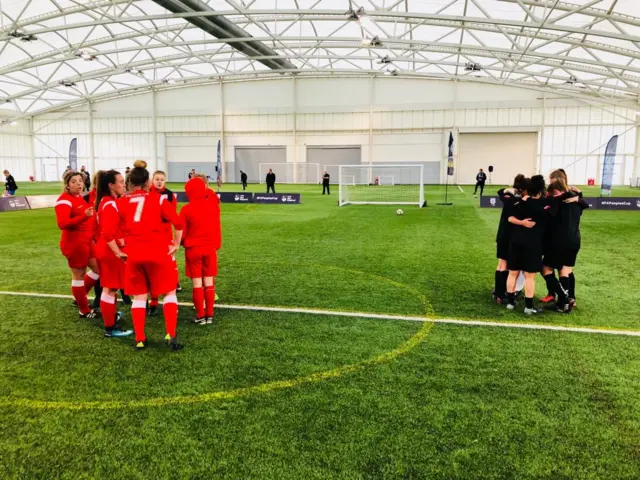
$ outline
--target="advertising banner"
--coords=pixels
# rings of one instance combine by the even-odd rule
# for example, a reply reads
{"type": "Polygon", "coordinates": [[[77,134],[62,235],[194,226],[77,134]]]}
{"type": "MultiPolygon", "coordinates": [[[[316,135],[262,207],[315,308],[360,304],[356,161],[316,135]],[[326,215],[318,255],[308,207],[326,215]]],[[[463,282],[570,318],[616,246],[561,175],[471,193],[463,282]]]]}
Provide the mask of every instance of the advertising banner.
{"type": "Polygon", "coordinates": [[[0,212],[17,211],[22,210],[26,210],[31,209],[26,197],[21,197],[0,197],[0,212]]]}
{"type": "Polygon", "coordinates": [[[254,194],[254,203],[277,204],[301,204],[301,194],[254,194]]]}

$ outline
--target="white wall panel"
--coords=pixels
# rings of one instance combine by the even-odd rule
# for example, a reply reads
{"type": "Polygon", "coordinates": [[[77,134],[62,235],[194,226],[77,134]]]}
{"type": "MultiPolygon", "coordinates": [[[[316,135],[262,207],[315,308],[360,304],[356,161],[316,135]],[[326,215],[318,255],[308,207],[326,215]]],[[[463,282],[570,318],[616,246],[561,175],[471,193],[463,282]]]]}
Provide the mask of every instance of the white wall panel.
{"type": "Polygon", "coordinates": [[[271,112],[289,112],[293,110],[293,82],[290,78],[283,80],[271,80],[255,81],[240,83],[230,83],[224,84],[225,104],[225,112],[229,114],[249,112],[260,112],[264,113],[271,112]]]}
{"type": "Polygon", "coordinates": [[[134,95],[93,103],[94,117],[130,117],[151,116],[153,111],[152,106],[152,97],[150,93],[144,93],[146,94],[134,95]]]}
{"type": "Polygon", "coordinates": [[[438,133],[431,134],[409,134],[375,135],[373,141],[373,163],[379,163],[425,162],[441,161],[443,156],[442,138],[442,134],[438,133]]]}
{"type": "Polygon", "coordinates": [[[327,82],[326,79],[297,79],[297,104],[299,112],[303,112],[307,109],[319,109],[335,111],[339,112],[347,110],[358,109],[364,109],[368,110],[370,101],[370,79],[344,79],[340,81],[339,85],[333,82],[327,82]]]}
{"type": "Polygon", "coordinates": [[[220,94],[220,84],[210,84],[191,87],[162,90],[156,93],[156,111],[158,116],[201,116],[216,115],[220,114],[221,109],[220,94]]]}

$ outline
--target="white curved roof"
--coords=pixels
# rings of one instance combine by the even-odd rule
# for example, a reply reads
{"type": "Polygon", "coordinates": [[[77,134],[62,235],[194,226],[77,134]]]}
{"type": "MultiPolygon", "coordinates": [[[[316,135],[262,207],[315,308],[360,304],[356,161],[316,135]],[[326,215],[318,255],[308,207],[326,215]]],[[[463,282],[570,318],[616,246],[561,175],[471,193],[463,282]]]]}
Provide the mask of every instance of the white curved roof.
{"type": "Polygon", "coordinates": [[[16,110],[16,118],[153,86],[164,87],[225,79],[288,75],[363,75],[380,74],[466,80],[541,89],[605,102],[638,101],[640,90],[640,0],[436,0],[165,0],[163,4],[198,1],[210,10],[174,14],[162,6],[163,0],[0,0],[0,108],[16,110]],[[250,57],[190,22],[195,18],[224,17],[249,35],[235,40],[262,42],[273,54],[250,57]],[[288,67],[275,70],[264,64],[274,57],[288,59],[288,67]]]}

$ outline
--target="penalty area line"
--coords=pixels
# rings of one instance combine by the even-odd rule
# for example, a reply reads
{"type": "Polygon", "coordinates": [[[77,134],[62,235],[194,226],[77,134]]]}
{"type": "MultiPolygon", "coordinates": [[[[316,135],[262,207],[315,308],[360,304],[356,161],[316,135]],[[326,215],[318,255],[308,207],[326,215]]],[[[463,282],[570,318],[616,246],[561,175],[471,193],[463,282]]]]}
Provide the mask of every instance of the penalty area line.
{"type": "MultiPolygon", "coordinates": [[[[445,318],[432,318],[420,316],[416,316],[354,312],[295,307],[276,307],[253,305],[216,304],[215,308],[227,310],[260,311],[264,312],[293,313],[341,317],[420,322],[424,323],[447,324],[467,326],[521,329],[597,334],[640,337],[640,331],[613,329],[566,326],[541,324],[497,322],[485,320],[468,320],[445,318]]],[[[73,295],[26,292],[16,292],[0,291],[0,295],[60,299],[73,299],[73,295]]],[[[178,302],[178,305],[189,307],[193,304],[189,302],[178,302]]]]}
{"type": "Polygon", "coordinates": [[[457,185],[458,189],[462,192],[460,193],[464,193],[464,191],[460,185],[457,185]]]}

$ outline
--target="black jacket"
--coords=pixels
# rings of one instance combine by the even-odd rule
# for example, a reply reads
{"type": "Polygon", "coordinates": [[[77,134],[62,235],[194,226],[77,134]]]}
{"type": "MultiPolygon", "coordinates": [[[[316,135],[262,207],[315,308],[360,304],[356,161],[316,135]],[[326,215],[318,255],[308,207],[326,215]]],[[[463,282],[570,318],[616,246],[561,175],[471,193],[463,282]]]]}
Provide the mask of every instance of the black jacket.
{"type": "Polygon", "coordinates": [[[323,175],[323,185],[329,185],[330,183],[330,175],[327,173],[323,175]]]}
{"type": "Polygon", "coordinates": [[[479,183],[485,183],[487,178],[487,175],[483,172],[479,173],[478,173],[476,177],[476,181],[479,183]]]}
{"type": "Polygon", "coordinates": [[[276,181],[276,177],[275,173],[268,173],[266,176],[266,181],[267,185],[274,185],[276,181]]]}
{"type": "Polygon", "coordinates": [[[520,200],[520,196],[514,196],[509,194],[505,194],[506,189],[502,189],[497,192],[499,197],[503,204],[503,208],[501,214],[500,221],[496,238],[496,242],[500,243],[504,242],[508,243],[511,236],[512,224],[508,221],[509,217],[516,215],[515,203],[520,200]]]}
{"type": "Polygon", "coordinates": [[[9,174],[6,178],[5,187],[6,190],[16,190],[19,188],[18,187],[13,176],[9,174]]]}
{"type": "Polygon", "coordinates": [[[242,174],[241,172],[241,181],[242,183],[246,183],[248,178],[247,174],[243,172],[242,174]]]}
{"type": "Polygon", "coordinates": [[[546,223],[547,223],[549,215],[548,211],[549,205],[546,199],[542,198],[538,199],[529,198],[526,200],[519,200],[514,203],[515,213],[515,217],[520,220],[530,219],[536,224],[532,229],[517,225],[512,225],[511,242],[517,244],[526,246],[537,249],[542,249],[546,223]]]}
{"type": "Polygon", "coordinates": [[[547,228],[547,238],[548,244],[553,248],[580,249],[581,245],[580,221],[583,210],[589,207],[588,203],[581,198],[577,203],[564,203],[565,199],[578,195],[574,193],[570,192],[549,200],[552,208],[550,210],[552,218],[547,228]]]}

